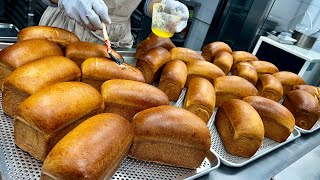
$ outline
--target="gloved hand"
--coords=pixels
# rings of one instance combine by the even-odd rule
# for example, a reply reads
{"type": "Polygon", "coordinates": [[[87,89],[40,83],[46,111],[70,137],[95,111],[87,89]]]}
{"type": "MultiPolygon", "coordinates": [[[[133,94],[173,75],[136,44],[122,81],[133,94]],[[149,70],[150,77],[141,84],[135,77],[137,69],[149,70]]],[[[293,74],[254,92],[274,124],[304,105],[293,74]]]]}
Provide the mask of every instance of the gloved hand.
{"type": "Polygon", "coordinates": [[[101,21],[105,22],[107,24],[111,24],[111,20],[108,14],[108,8],[104,2],[103,0],[59,0],[58,5],[61,9],[65,10],[67,15],[72,19],[79,23],[81,25],[85,27],[90,30],[95,30],[102,29],[101,21]]]}
{"type": "Polygon", "coordinates": [[[176,28],[176,32],[181,32],[187,25],[188,20],[189,16],[189,11],[187,7],[187,6],[180,2],[175,0],[162,0],[161,3],[165,4],[165,5],[170,7],[170,8],[175,10],[176,13],[177,11],[177,15],[182,15],[182,18],[180,22],[177,26],[176,28]]]}

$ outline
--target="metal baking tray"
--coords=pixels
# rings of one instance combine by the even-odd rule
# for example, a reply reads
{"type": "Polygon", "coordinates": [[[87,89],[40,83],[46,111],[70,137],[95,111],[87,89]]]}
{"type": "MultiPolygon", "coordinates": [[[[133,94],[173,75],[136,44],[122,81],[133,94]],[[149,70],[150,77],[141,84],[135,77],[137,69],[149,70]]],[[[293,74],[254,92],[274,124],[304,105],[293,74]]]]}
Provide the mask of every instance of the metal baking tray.
{"type": "Polygon", "coordinates": [[[215,145],[211,147],[213,151],[215,151],[223,164],[230,167],[241,167],[255,160],[288,143],[291,142],[301,136],[300,132],[298,130],[294,129],[290,136],[289,136],[285,142],[279,143],[271,139],[265,137],[263,143],[258,150],[253,156],[249,158],[245,158],[234,155],[228,153],[224,147],[224,146],[218,132],[214,124],[214,118],[217,111],[217,108],[209,121],[208,125],[211,132],[212,137],[212,144],[214,144],[215,145]]]}
{"type": "Polygon", "coordinates": [[[315,131],[320,129],[320,119],[318,119],[318,120],[315,124],[310,130],[306,130],[301,128],[297,126],[294,127],[302,134],[306,134],[313,133],[315,131]]]}
{"type": "Polygon", "coordinates": [[[16,42],[17,40],[17,35],[19,31],[19,30],[15,25],[11,24],[4,23],[0,23],[0,42],[16,42]]]}
{"type": "MultiPolygon", "coordinates": [[[[0,149],[1,147],[0,157],[1,179],[8,179],[12,180],[19,179],[40,179],[40,177],[42,162],[35,159],[15,145],[13,131],[13,120],[9,116],[3,115],[2,106],[0,108],[0,149]]],[[[120,166],[112,178],[117,180],[142,179],[192,179],[202,176],[210,172],[219,167],[220,161],[215,151],[211,151],[204,160],[201,166],[195,170],[174,167],[162,165],[150,162],[146,162],[137,160],[127,157],[121,162],[120,166]]],[[[130,54],[122,53],[127,63],[135,65],[135,60],[132,52],[127,52],[130,54]]],[[[186,90],[184,89],[178,101],[176,102],[170,102],[170,105],[181,106],[186,90]]],[[[0,92],[0,100],[2,104],[2,96],[0,92]]]]}

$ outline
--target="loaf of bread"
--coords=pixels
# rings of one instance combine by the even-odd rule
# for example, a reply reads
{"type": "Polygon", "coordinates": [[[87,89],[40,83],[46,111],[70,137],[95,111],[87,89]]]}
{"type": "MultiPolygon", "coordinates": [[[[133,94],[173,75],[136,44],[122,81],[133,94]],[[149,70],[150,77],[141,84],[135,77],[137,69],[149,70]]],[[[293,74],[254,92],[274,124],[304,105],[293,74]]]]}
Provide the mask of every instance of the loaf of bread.
{"type": "Polygon", "coordinates": [[[257,83],[258,77],[257,71],[255,69],[250,63],[246,62],[241,62],[237,64],[233,70],[232,74],[236,76],[242,77],[250,82],[254,85],[257,83]]]}
{"type": "Polygon", "coordinates": [[[5,78],[14,70],[22,65],[37,59],[49,56],[63,56],[63,53],[59,46],[53,42],[43,39],[31,39],[33,40],[29,40],[18,42],[0,51],[0,83],[1,87],[5,78]]]}
{"type": "Polygon", "coordinates": [[[186,84],[187,87],[190,81],[190,80],[196,77],[201,77],[205,78],[211,82],[212,82],[218,77],[225,76],[225,74],[220,68],[213,64],[209,62],[205,61],[192,61],[188,63],[187,64],[188,72],[188,76],[186,84]]]}
{"type": "Polygon", "coordinates": [[[216,56],[219,52],[223,52],[232,53],[232,50],[229,45],[223,42],[215,41],[217,42],[213,42],[209,44],[208,44],[202,48],[202,55],[207,61],[212,62],[216,56]]]}
{"type": "Polygon", "coordinates": [[[153,86],[145,83],[129,80],[115,79],[113,80],[109,80],[102,84],[101,91],[105,104],[105,111],[103,112],[109,113],[113,113],[118,114],[122,116],[131,122],[135,114],[143,110],[153,107],[164,105],[168,105],[169,101],[168,97],[164,92],[153,86]]]}
{"type": "Polygon", "coordinates": [[[254,55],[248,52],[244,51],[234,51],[232,52],[233,60],[233,68],[237,63],[242,62],[257,61],[258,61],[258,58],[254,55]]]}
{"type": "Polygon", "coordinates": [[[296,85],[298,86],[294,86],[293,89],[294,90],[300,90],[305,91],[309,93],[319,100],[320,102],[320,88],[318,87],[313,86],[309,85],[296,85]]]}
{"type": "MultiPolygon", "coordinates": [[[[86,59],[96,57],[103,57],[110,58],[110,57],[107,51],[106,46],[90,42],[74,42],[76,43],[72,43],[66,47],[66,57],[69,58],[77,63],[78,66],[81,67],[81,65],[86,59]]],[[[112,50],[111,54],[116,57],[120,59],[123,59],[123,57],[118,53],[114,50],[112,50]]]]}
{"type": "Polygon", "coordinates": [[[214,85],[216,93],[216,106],[220,106],[223,102],[228,100],[231,99],[242,99],[245,97],[250,96],[254,96],[258,95],[258,91],[257,90],[250,82],[243,78],[236,76],[222,76],[224,77],[219,77],[214,80],[214,85]]]}
{"type": "Polygon", "coordinates": [[[227,76],[230,71],[233,64],[233,59],[232,55],[228,52],[224,51],[220,51],[222,52],[219,52],[215,55],[213,63],[217,66],[218,66],[227,76]]]}
{"type": "Polygon", "coordinates": [[[119,65],[115,62],[107,58],[102,58],[97,57],[99,58],[90,58],[86,60],[82,63],[81,69],[82,73],[82,82],[84,82],[91,85],[96,88],[100,93],[101,89],[101,85],[106,81],[112,79],[125,79],[143,82],[145,82],[144,76],[143,75],[141,71],[135,67],[130,65],[131,64],[123,63],[119,65]]]}
{"type": "Polygon", "coordinates": [[[294,73],[286,71],[279,71],[281,72],[274,73],[273,76],[275,76],[281,83],[283,87],[283,94],[286,95],[292,90],[293,86],[300,85],[306,84],[305,83],[305,82],[301,77],[294,73]]]}
{"type": "Polygon", "coordinates": [[[133,121],[134,133],[135,135],[129,152],[129,156],[140,160],[155,162],[172,166],[194,169],[199,167],[210,150],[211,139],[209,130],[206,124],[198,117],[192,113],[184,109],[173,106],[159,106],[142,111],[135,116],[133,121]]]}
{"type": "Polygon", "coordinates": [[[228,153],[239,156],[248,158],[254,155],[262,144],[264,137],[264,128],[263,123],[259,115],[255,109],[249,104],[244,101],[236,99],[232,99],[224,102],[219,108],[215,118],[215,124],[220,136],[224,146],[228,153]]]}
{"type": "Polygon", "coordinates": [[[79,180],[84,179],[111,179],[121,162],[126,155],[132,142],[133,136],[133,129],[130,123],[122,117],[118,115],[109,113],[105,113],[94,116],[88,119],[75,128],[58,142],[50,152],[44,162],[42,168],[41,175],[41,179],[75,179],[79,180]]]}
{"type": "Polygon", "coordinates": [[[259,77],[256,87],[259,93],[259,96],[261,96],[272,100],[278,102],[280,101],[283,95],[283,88],[281,83],[277,78],[272,75],[268,74],[263,74],[259,77]]]}
{"type": "Polygon", "coordinates": [[[187,110],[193,113],[199,117],[207,124],[213,112],[215,107],[215,103],[216,99],[215,92],[213,85],[207,79],[201,78],[195,78],[190,81],[186,95],[184,101],[184,105],[183,107],[187,110]]]}
{"type": "Polygon", "coordinates": [[[185,62],[186,63],[197,60],[205,61],[205,59],[202,55],[191,49],[180,47],[175,47],[177,48],[172,48],[170,51],[171,55],[171,59],[174,60],[181,60],[185,62]]]}
{"type": "Polygon", "coordinates": [[[55,42],[57,44],[62,47],[65,47],[74,42],[79,42],[80,40],[75,34],[64,29],[59,28],[55,27],[43,26],[31,26],[21,30],[18,34],[18,41],[28,40],[29,39],[47,39],[47,40],[55,42]]]}
{"type": "Polygon", "coordinates": [[[295,125],[299,126],[301,128],[306,130],[310,130],[319,119],[320,117],[320,106],[318,100],[308,92],[300,90],[294,90],[289,92],[283,103],[283,105],[291,111],[295,118],[295,125]]]}
{"type": "Polygon", "coordinates": [[[286,141],[286,140],[290,135],[294,129],[295,121],[295,119],[291,112],[286,108],[282,105],[272,100],[259,96],[250,96],[245,98],[242,100],[248,103],[257,111],[260,116],[262,120],[264,125],[265,137],[267,137],[276,141],[280,143],[286,141]]]}
{"type": "Polygon", "coordinates": [[[187,79],[188,73],[187,67],[185,63],[183,61],[177,60],[172,60],[165,64],[164,69],[163,69],[158,88],[167,94],[169,100],[173,101],[177,101],[183,89],[187,79]]]}
{"type": "Polygon", "coordinates": [[[171,60],[171,55],[169,51],[164,48],[160,47],[157,47],[150,50],[140,57],[137,61],[136,65],[139,70],[144,74],[145,82],[147,83],[151,83],[158,80],[160,79],[162,68],[165,64],[171,60]]]}
{"type": "Polygon", "coordinates": [[[37,159],[43,161],[47,155],[57,142],[70,131],[83,121],[92,116],[103,112],[104,103],[102,98],[98,91],[89,85],[81,82],[61,82],[40,90],[30,96],[24,101],[20,105],[14,117],[14,137],[16,145],[24,151],[28,152],[32,156],[37,159]]]}
{"type": "Polygon", "coordinates": [[[273,64],[269,62],[265,61],[249,61],[250,64],[255,68],[257,73],[259,74],[257,75],[264,74],[273,74],[277,72],[279,72],[278,68],[273,64]]]}
{"type": "Polygon", "coordinates": [[[55,84],[59,82],[70,81],[80,81],[81,75],[81,71],[74,62],[69,59],[62,56],[52,56],[39,59],[26,64],[15,70],[8,76],[4,82],[3,86],[2,95],[2,106],[3,112],[11,117],[14,115],[18,108],[19,104],[32,94],[39,90],[51,85],[55,84]]]}
{"type": "Polygon", "coordinates": [[[168,50],[169,52],[172,48],[176,47],[170,39],[171,38],[162,38],[156,35],[152,32],[151,32],[148,37],[137,45],[136,49],[136,53],[135,55],[136,59],[138,59],[148,51],[153,48],[158,47],[162,47],[168,50]]]}

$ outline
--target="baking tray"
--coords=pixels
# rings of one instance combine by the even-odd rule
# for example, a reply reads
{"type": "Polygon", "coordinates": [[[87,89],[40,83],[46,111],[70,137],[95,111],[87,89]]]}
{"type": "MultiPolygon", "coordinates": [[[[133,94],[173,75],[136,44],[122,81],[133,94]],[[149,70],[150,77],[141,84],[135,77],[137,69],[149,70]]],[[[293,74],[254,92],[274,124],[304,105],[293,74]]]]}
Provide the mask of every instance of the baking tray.
{"type": "Polygon", "coordinates": [[[288,143],[291,142],[301,136],[300,132],[294,128],[293,132],[291,134],[287,139],[285,142],[279,143],[271,139],[265,137],[263,143],[258,150],[253,156],[249,158],[245,158],[233,155],[228,153],[224,147],[224,146],[217,130],[214,124],[214,118],[217,111],[217,108],[209,121],[208,125],[211,132],[212,138],[212,151],[215,151],[223,164],[230,167],[241,167],[269,153],[274,150],[275,150],[288,143]]]}
{"type": "Polygon", "coordinates": [[[318,120],[315,124],[310,130],[306,130],[301,128],[297,126],[294,127],[302,134],[306,134],[313,133],[315,131],[320,129],[320,119],[318,119],[318,120]]]}
{"type": "MultiPolygon", "coordinates": [[[[3,115],[2,106],[0,108],[0,147],[1,149],[0,158],[1,178],[13,180],[18,179],[40,179],[40,177],[42,162],[35,159],[15,145],[13,131],[13,120],[9,116],[3,115]]],[[[156,163],[140,161],[127,157],[121,162],[120,166],[112,178],[117,180],[142,179],[166,179],[164,180],[173,179],[194,179],[210,172],[219,167],[220,161],[215,151],[210,151],[200,167],[195,170],[174,167],[156,164],[156,163]]],[[[135,60],[132,52],[128,54],[120,52],[129,64],[135,64],[135,60]]],[[[180,106],[182,103],[186,90],[185,88],[177,102],[170,102],[171,105],[180,106]]],[[[2,105],[2,96],[0,92],[0,100],[2,105]]]]}
{"type": "Polygon", "coordinates": [[[17,35],[19,31],[19,30],[15,25],[11,24],[4,23],[0,23],[0,42],[16,42],[17,40],[17,35]]]}

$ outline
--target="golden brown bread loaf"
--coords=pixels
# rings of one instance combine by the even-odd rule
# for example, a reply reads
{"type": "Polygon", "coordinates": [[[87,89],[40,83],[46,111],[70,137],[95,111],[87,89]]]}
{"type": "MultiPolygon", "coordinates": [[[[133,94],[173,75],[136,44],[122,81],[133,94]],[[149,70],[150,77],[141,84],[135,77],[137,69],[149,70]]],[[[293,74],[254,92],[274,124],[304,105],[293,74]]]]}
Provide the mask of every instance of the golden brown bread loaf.
{"type": "Polygon", "coordinates": [[[222,52],[218,52],[215,57],[213,63],[217,66],[218,66],[227,76],[230,71],[233,64],[233,58],[231,54],[229,52],[221,51],[222,52]]]}
{"type": "Polygon", "coordinates": [[[136,67],[144,74],[145,82],[148,83],[152,83],[153,81],[157,81],[160,77],[162,69],[162,68],[165,64],[171,60],[171,55],[169,51],[164,48],[160,47],[157,47],[150,50],[140,57],[137,61],[136,67]]]}
{"type": "Polygon", "coordinates": [[[98,91],[89,85],[81,82],[61,82],[40,90],[33,94],[21,103],[14,118],[14,137],[16,145],[23,150],[31,154],[35,158],[39,160],[44,160],[47,155],[54,146],[62,137],[87,118],[100,113],[103,112],[104,103],[102,98],[98,91]]]}
{"type": "Polygon", "coordinates": [[[210,150],[211,139],[209,130],[206,124],[198,117],[192,113],[184,109],[172,106],[159,106],[142,111],[135,116],[133,121],[134,133],[135,134],[132,145],[129,152],[129,156],[141,160],[155,162],[168,165],[193,169],[195,169],[199,167],[210,150]]]}
{"type": "Polygon", "coordinates": [[[162,38],[158,36],[151,32],[148,37],[137,45],[136,49],[136,53],[135,55],[136,59],[138,59],[148,51],[153,48],[158,47],[162,47],[168,50],[169,52],[172,48],[176,47],[170,39],[171,38],[162,38]]]}
{"type": "Polygon", "coordinates": [[[188,74],[187,81],[185,86],[189,86],[188,85],[191,79],[198,77],[202,77],[205,78],[211,82],[212,82],[218,77],[225,76],[225,74],[220,68],[213,64],[209,62],[205,61],[192,61],[188,63],[187,62],[188,74]]]}
{"type": "MultiPolygon", "coordinates": [[[[77,63],[78,66],[81,67],[81,65],[86,59],[96,57],[103,57],[110,58],[109,54],[107,53],[106,46],[98,44],[91,42],[74,42],[67,46],[66,51],[66,57],[69,58],[77,63]]],[[[120,59],[123,59],[123,57],[118,53],[114,50],[112,50],[111,54],[120,59]]]]}
{"type": "Polygon", "coordinates": [[[52,56],[50,57],[42,58],[31,62],[26,64],[15,70],[8,76],[4,82],[3,86],[2,95],[2,106],[4,113],[12,117],[15,113],[18,108],[19,104],[32,94],[39,90],[51,85],[55,84],[59,82],[70,81],[80,81],[81,75],[81,71],[74,62],[69,59],[62,56],[52,56]]]}
{"type": "Polygon", "coordinates": [[[294,86],[292,90],[300,90],[305,91],[309,93],[319,100],[320,102],[320,88],[318,87],[313,86],[309,85],[296,85],[298,86],[294,86]]]}
{"type": "Polygon", "coordinates": [[[230,99],[242,99],[245,97],[250,96],[254,96],[258,95],[258,91],[257,90],[250,82],[243,78],[236,76],[222,76],[224,77],[219,77],[214,80],[214,85],[216,93],[216,106],[220,106],[222,103],[230,99]]]}
{"type": "Polygon", "coordinates": [[[281,83],[283,87],[283,94],[286,95],[292,90],[293,86],[300,85],[306,84],[305,83],[305,82],[301,77],[294,73],[286,71],[279,71],[281,72],[274,73],[273,76],[275,76],[281,83]]]}
{"type": "Polygon", "coordinates": [[[37,59],[49,56],[63,56],[63,52],[62,51],[58,45],[50,41],[43,39],[31,39],[33,40],[29,40],[18,42],[0,51],[0,83],[1,87],[5,78],[14,70],[22,65],[37,59]]]}
{"type": "Polygon", "coordinates": [[[264,126],[265,136],[276,141],[280,143],[286,141],[286,140],[290,135],[294,129],[295,121],[294,117],[290,111],[282,105],[272,100],[259,96],[250,96],[245,98],[242,100],[248,103],[257,111],[261,118],[263,122],[264,126]]]}
{"type": "Polygon", "coordinates": [[[18,34],[18,41],[28,40],[29,39],[47,39],[47,40],[55,42],[57,44],[62,47],[65,47],[74,42],[79,42],[80,40],[75,34],[64,29],[55,27],[43,26],[31,26],[21,30],[18,34]]]}
{"type": "Polygon", "coordinates": [[[295,125],[299,126],[301,128],[306,130],[310,130],[318,120],[320,117],[320,106],[318,100],[308,92],[300,90],[294,90],[289,92],[283,103],[283,105],[291,111],[295,118],[295,125]]]}
{"type": "Polygon", "coordinates": [[[171,55],[171,59],[174,60],[181,60],[185,62],[186,63],[193,61],[202,60],[200,61],[205,61],[205,59],[202,55],[191,49],[180,47],[175,47],[170,50],[171,55]]]}
{"type": "Polygon", "coordinates": [[[207,61],[212,62],[216,55],[220,52],[225,52],[232,53],[232,50],[229,45],[223,42],[216,41],[206,45],[207,46],[204,46],[202,50],[202,54],[201,54],[207,61]]]}
{"type": "Polygon", "coordinates": [[[249,61],[249,62],[256,70],[258,74],[273,74],[277,72],[279,72],[278,68],[273,64],[269,62],[265,61],[258,60],[260,61],[249,61]]]}
{"type": "Polygon", "coordinates": [[[244,51],[234,51],[232,52],[233,60],[233,68],[237,63],[242,62],[257,61],[258,61],[258,58],[254,55],[248,52],[244,51]]]}
{"type": "Polygon", "coordinates": [[[250,82],[254,85],[257,83],[258,77],[257,71],[255,69],[250,63],[246,62],[241,62],[237,64],[233,70],[232,74],[236,76],[242,77],[250,82]]]}
{"type": "Polygon", "coordinates": [[[220,136],[224,146],[228,153],[239,156],[244,157],[250,157],[254,155],[262,144],[264,137],[264,128],[263,123],[259,115],[255,109],[249,104],[244,101],[236,99],[232,99],[224,102],[219,108],[215,118],[215,124],[220,136]]]}
{"type": "Polygon", "coordinates": [[[189,111],[193,113],[199,117],[207,124],[214,110],[215,106],[216,97],[215,96],[215,91],[213,85],[207,79],[201,78],[195,78],[190,81],[186,95],[184,101],[184,108],[189,111]]]}
{"type": "Polygon", "coordinates": [[[277,78],[272,75],[268,74],[263,74],[259,77],[256,87],[259,93],[259,96],[261,96],[275,101],[278,102],[280,101],[283,95],[283,88],[281,83],[277,78]]]}
{"type": "Polygon", "coordinates": [[[101,85],[106,81],[112,79],[125,79],[143,82],[145,82],[144,76],[143,75],[141,71],[135,67],[130,65],[131,64],[123,63],[119,65],[115,62],[109,59],[100,57],[102,58],[90,58],[86,60],[82,63],[81,69],[82,73],[82,82],[84,82],[91,85],[96,88],[100,93],[101,89],[101,85]]]}
{"type": "Polygon", "coordinates": [[[145,83],[135,81],[118,79],[112,79],[114,80],[109,80],[102,84],[101,91],[105,104],[105,112],[118,114],[122,116],[131,122],[135,114],[145,109],[158,106],[164,105],[168,105],[169,101],[168,97],[164,92],[153,86],[145,83]]]}
{"type": "Polygon", "coordinates": [[[130,123],[125,119],[119,115],[108,113],[103,113],[89,118],[74,129],[59,141],[48,155],[43,164],[41,174],[41,179],[75,179],[79,180],[84,179],[110,179],[127,153],[131,144],[133,137],[133,129],[130,123]]]}
{"type": "Polygon", "coordinates": [[[173,101],[177,101],[183,89],[187,79],[188,73],[187,67],[183,61],[177,60],[172,60],[165,64],[164,69],[163,69],[158,88],[167,94],[169,100],[173,101]]]}

